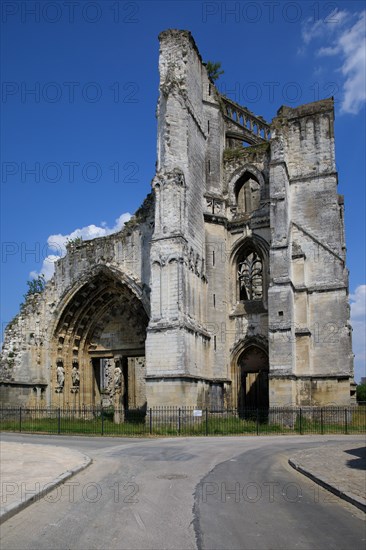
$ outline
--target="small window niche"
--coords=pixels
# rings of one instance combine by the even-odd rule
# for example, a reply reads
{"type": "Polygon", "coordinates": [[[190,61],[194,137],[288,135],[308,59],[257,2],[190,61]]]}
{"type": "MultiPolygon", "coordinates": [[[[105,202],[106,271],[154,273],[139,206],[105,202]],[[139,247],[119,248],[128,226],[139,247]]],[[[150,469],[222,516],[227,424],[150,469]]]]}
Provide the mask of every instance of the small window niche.
{"type": "Polygon", "coordinates": [[[237,212],[244,214],[249,214],[256,210],[260,207],[260,199],[261,197],[260,184],[252,174],[246,172],[237,182],[235,187],[235,191],[237,207],[237,212]]]}

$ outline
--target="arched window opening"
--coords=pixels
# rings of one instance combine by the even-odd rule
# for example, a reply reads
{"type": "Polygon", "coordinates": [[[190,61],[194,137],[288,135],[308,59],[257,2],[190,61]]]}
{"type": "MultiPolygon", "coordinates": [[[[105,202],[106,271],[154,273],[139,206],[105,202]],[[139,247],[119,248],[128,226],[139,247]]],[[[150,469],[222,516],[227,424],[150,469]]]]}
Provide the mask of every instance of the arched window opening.
{"type": "Polygon", "coordinates": [[[239,299],[240,301],[253,300],[262,300],[263,296],[263,263],[256,251],[250,251],[245,257],[238,262],[238,273],[239,299]]]}
{"type": "Polygon", "coordinates": [[[260,186],[259,182],[255,179],[253,175],[246,172],[238,181],[236,185],[236,193],[237,209],[238,213],[244,213],[249,214],[260,207],[260,186]]]}

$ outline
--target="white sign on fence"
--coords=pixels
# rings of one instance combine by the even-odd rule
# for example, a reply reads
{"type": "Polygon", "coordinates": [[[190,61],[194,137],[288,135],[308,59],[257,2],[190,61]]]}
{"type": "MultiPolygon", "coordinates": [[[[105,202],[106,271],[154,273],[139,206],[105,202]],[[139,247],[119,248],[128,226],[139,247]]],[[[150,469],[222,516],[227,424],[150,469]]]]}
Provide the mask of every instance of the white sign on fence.
{"type": "Polygon", "coordinates": [[[193,416],[196,417],[201,417],[202,415],[202,410],[193,410],[193,416]]]}

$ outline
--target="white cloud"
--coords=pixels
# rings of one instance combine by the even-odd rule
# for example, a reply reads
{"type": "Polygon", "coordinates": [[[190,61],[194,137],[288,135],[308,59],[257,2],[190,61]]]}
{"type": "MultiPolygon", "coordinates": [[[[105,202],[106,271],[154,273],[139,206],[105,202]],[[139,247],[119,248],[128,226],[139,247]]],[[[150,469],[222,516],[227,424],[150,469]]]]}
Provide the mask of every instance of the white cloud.
{"type": "Polygon", "coordinates": [[[348,113],[357,114],[366,100],[366,37],[365,33],[366,11],[361,14],[359,19],[351,29],[343,33],[340,39],[340,46],[342,47],[345,58],[341,71],[345,78],[344,91],[344,96],[341,108],[343,112],[348,113]]]}
{"type": "Polygon", "coordinates": [[[316,17],[309,17],[304,23],[302,27],[302,36],[303,42],[307,45],[313,40],[320,38],[324,38],[324,36],[331,36],[343,25],[349,20],[350,14],[345,10],[341,11],[336,8],[324,19],[316,19],[316,17]]]}
{"type": "Polygon", "coordinates": [[[54,262],[55,262],[62,256],[56,255],[48,255],[43,261],[42,268],[40,272],[34,271],[30,272],[30,277],[32,278],[36,278],[42,273],[47,281],[53,276],[54,270],[54,262]]]}
{"type": "Polygon", "coordinates": [[[303,26],[302,33],[302,37],[303,41],[306,45],[308,44],[314,39],[320,36],[321,34],[322,21],[320,20],[317,21],[313,24],[311,24],[312,20],[312,18],[308,18],[303,26]]]}
{"type": "Polygon", "coordinates": [[[322,47],[318,50],[317,55],[320,56],[332,56],[337,54],[340,53],[341,50],[339,46],[333,46],[328,47],[322,47]]]}
{"type": "Polygon", "coordinates": [[[366,11],[351,14],[350,12],[334,10],[334,12],[324,20],[318,20],[313,24],[309,18],[303,26],[302,33],[303,42],[307,46],[313,41],[322,41],[315,54],[319,57],[339,56],[338,72],[343,78],[342,86],[343,92],[341,103],[341,113],[357,114],[366,101],[366,40],[365,29],[366,11]]]}
{"type": "Polygon", "coordinates": [[[352,339],[353,343],[353,349],[355,356],[355,380],[359,383],[360,378],[366,375],[365,369],[366,359],[366,345],[365,341],[366,327],[366,285],[359,285],[356,289],[354,293],[350,295],[351,305],[351,322],[353,329],[352,339]]]}
{"type": "Polygon", "coordinates": [[[106,222],[102,222],[100,227],[93,224],[79,229],[76,229],[67,235],[57,234],[49,236],[47,241],[48,249],[55,253],[47,255],[48,256],[44,258],[41,270],[39,272],[33,271],[29,274],[33,278],[39,277],[38,275],[43,274],[48,281],[54,274],[54,263],[66,254],[66,245],[68,241],[78,238],[82,238],[84,241],[93,239],[99,237],[103,237],[117,232],[121,230],[126,222],[131,219],[131,213],[122,213],[115,221],[113,228],[108,228],[106,222]]]}
{"type": "Polygon", "coordinates": [[[351,313],[352,319],[360,319],[365,318],[366,314],[366,285],[359,285],[353,294],[350,294],[351,306],[351,313]]]}

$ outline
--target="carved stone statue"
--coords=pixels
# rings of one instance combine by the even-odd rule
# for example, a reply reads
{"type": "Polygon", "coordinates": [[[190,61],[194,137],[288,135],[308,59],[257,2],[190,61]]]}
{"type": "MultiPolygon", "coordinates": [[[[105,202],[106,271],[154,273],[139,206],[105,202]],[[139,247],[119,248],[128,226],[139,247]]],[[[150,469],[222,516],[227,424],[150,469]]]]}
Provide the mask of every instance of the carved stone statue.
{"type": "Polygon", "coordinates": [[[80,383],[80,375],[78,367],[74,364],[72,370],[71,377],[72,375],[72,385],[75,387],[79,387],[80,383]]]}
{"type": "Polygon", "coordinates": [[[122,371],[120,367],[118,366],[116,366],[114,370],[114,386],[116,389],[120,387],[121,383],[122,371]]]}
{"type": "Polygon", "coordinates": [[[59,388],[63,388],[64,387],[65,375],[65,371],[63,366],[60,362],[57,367],[57,383],[59,388]]]}

